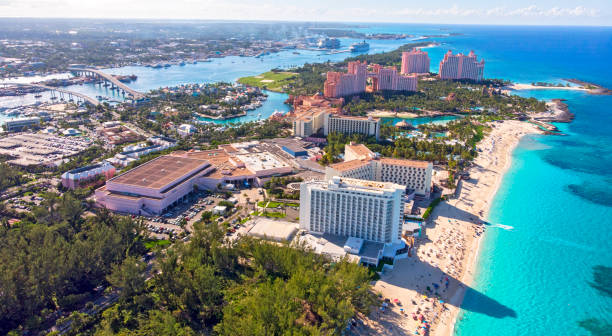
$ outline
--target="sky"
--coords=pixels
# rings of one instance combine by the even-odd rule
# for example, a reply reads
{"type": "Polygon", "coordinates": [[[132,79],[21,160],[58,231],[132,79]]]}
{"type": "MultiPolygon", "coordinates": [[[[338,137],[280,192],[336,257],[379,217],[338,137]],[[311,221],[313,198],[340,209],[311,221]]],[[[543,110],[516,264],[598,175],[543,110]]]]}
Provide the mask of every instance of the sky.
{"type": "Polygon", "coordinates": [[[93,18],[195,19],[210,20],[269,20],[292,21],[373,22],[424,23],[473,24],[538,25],[596,25],[608,26],[612,25],[612,0],[500,0],[496,1],[484,0],[445,1],[435,0],[420,1],[406,0],[260,0],[62,0],[0,0],[0,17],[93,18]]]}

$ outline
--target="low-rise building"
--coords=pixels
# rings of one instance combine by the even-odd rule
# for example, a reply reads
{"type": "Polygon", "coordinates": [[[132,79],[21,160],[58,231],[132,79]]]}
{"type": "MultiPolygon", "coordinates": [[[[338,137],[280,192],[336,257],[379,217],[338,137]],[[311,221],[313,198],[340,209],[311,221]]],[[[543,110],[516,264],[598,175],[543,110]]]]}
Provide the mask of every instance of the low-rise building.
{"type": "Polygon", "coordinates": [[[183,137],[185,137],[189,136],[193,134],[197,131],[197,128],[195,126],[188,124],[181,124],[177,129],[178,134],[183,137]]]}
{"type": "Polygon", "coordinates": [[[179,202],[194,190],[194,186],[198,185],[198,179],[214,170],[210,163],[205,160],[169,155],[157,158],[130,170],[107,181],[106,185],[96,190],[95,195],[96,201],[99,205],[114,211],[142,215],[157,215],[163,213],[166,209],[179,202]]]}
{"type": "Polygon", "coordinates": [[[107,162],[102,163],[96,164],[71,170],[62,174],[61,178],[63,187],[70,189],[75,189],[88,186],[93,183],[102,176],[107,180],[113,177],[116,171],[114,166],[107,162]]]}
{"type": "Polygon", "coordinates": [[[21,118],[11,119],[6,121],[4,126],[7,132],[18,132],[23,130],[26,128],[34,126],[38,126],[40,123],[40,118],[36,117],[32,117],[28,118],[21,118]]]}

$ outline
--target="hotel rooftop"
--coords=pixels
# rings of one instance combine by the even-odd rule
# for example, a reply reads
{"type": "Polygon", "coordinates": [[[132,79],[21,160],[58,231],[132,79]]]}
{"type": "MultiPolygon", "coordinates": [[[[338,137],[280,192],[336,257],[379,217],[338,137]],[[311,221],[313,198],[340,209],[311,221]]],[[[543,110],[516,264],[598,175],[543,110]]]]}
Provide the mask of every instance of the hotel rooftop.
{"type": "Polygon", "coordinates": [[[364,145],[362,144],[348,144],[345,146],[345,150],[347,149],[353,151],[356,155],[361,156],[370,157],[374,155],[374,153],[368,148],[364,145]]]}
{"type": "Polygon", "coordinates": [[[369,165],[370,161],[370,160],[365,159],[363,160],[354,160],[341,162],[330,165],[330,167],[336,170],[341,171],[345,171],[369,165]]]}
{"type": "Polygon", "coordinates": [[[422,168],[427,169],[430,163],[427,161],[423,161],[411,160],[403,159],[385,158],[381,158],[380,161],[384,164],[391,165],[395,165],[411,167],[422,168]]]}
{"type": "Polygon", "coordinates": [[[325,183],[327,189],[334,188],[332,189],[339,188],[348,189],[356,191],[368,191],[366,192],[379,191],[394,192],[398,189],[405,189],[406,187],[401,185],[390,182],[382,182],[366,180],[350,178],[341,177],[335,176],[327,183],[325,183]]]}

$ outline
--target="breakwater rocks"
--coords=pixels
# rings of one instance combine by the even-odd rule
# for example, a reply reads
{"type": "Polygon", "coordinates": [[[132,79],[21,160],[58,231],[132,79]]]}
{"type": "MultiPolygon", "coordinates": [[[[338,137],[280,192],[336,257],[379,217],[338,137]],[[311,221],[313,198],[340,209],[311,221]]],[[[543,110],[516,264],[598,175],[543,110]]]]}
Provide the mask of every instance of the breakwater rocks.
{"type": "Polygon", "coordinates": [[[553,121],[552,119],[551,121],[558,122],[566,122],[564,123],[570,122],[575,118],[574,114],[570,112],[568,105],[565,103],[566,99],[553,99],[552,101],[556,106],[556,110],[557,108],[558,112],[555,116],[553,121]]]}

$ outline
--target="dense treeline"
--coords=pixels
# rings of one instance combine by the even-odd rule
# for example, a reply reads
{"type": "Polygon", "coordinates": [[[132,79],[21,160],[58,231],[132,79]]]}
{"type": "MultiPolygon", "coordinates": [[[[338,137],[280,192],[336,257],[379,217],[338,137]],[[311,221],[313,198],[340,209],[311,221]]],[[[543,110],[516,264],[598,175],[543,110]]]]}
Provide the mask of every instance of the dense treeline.
{"type": "Polygon", "coordinates": [[[296,69],[291,69],[290,71],[299,74],[293,79],[291,84],[287,85],[288,89],[288,93],[295,95],[311,95],[319,92],[323,92],[323,88],[326,77],[326,73],[329,71],[341,71],[340,67],[328,62],[326,63],[312,63],[314,64],[307,63],[296,69]]]}
{"type": "Polygon", "coordinates": [[[244,238],[232,244],[223,241],[224,233],[214,224],[200,223],[195,224],[190,244],[179,243],[160,253],[157,259],[159,272],[148,282],[143,281],[138,261],[128,259],[113,272],[113,285],[130,290],[127,296],[124,290],[118,303],[105,311],[99,321],[73,316],[79,322],[80,330],[72,330],[71,334],[114,335],[238,335],[307,335],[340,334],[347,322],[357,311],[366,312],[374,301],[369,285],[370,275],[366,268],[343,261],[332,264],[326,257],[300,249],[244,238]]]}
{"type": "Polygon", "coordinates": [[[525,98],[512,95],[492,94],[485,87],[495,85],[496,81],[487,81],[478,83],[466,81],[436,80],[419,80],[419,92],[386,92],[364,93],[360,95],[358,99],[353,99],[347,102],[345,109],[354,115],[364,115],[367,111],[378,109],[396,111],[406,111],[418,113],[423,110],[446,112],[483,114],[490,113],[505,115],[515,112],[546,111],[546,103],[533,98],[525,98]],[[444,99],[452,94],[454,99],[444,99]]]}
{"type": "Polygon", "coordinates": [[[120,263],[127,255],[140,255],[143,251],[139,225],[131,220],[113,216],[105,212],[83,219],[84,208],[81,201],[69,192],[60,198],[54,194],[46,194],[40,206],[34,207],[31,213],[18,224],[12,228],[4,227],[0,228],[2,239],[0,243],[0,304],[0,335],[16,328],[37,329],[42,322],[58,309],[71,310],[78,304],[89,298],[95,287],[106,283],[105,276],[110,273],[114,265],[120,263]]]}
{"type": "Polygon", "coordinates": [[[375,300],[369,286],[371,275],[368,269],[346,261],[332,262],[325,256],[312,253],[300,247],[296,248],[243,237],[232,243],[225,240],[224,231],[211,221],[196,223],[189,243],[178,242],[165,250],[158,249],[154,264],[148,265],[141,256],[145,253],[142,226],[128,218],[115,216],[105,211],[84,218],[83,202],[70,192],[60,197],[54,194],[45,194],[44,201],[17,225],[0,229],[3,238],[0,242],[0,294],[0,334],[44,330],[53,324],[59,313],[73,312],[55,322],[66,335],[283,335],[287,334],[304,335],[341,334],[348,320],[358,312],[366,313],[375,300]],[[113,304],[98,314],[93,314],[98,287],[108,285],[118,291],[117,301],[106,301],[113,304]]]}
{"type": "Polygon", "coordinates": [[[449,137],[457,141],[449,142],[444,138],[423,138],[397,136],[400,131],[390,127],[385,127],[385,131],[393,141],[386,140],[382,142],[376,142],[375,138],[357,134],[347,135],[336,133],[329,134],[327,138],[328,145],[324,148],[325,153],[319,163],[325,165],[340,161],[340,155],[344,153],[344,146],[350,142],[363,143],[371,150],[380,154],[385,157],[431,161],[439,163],[452,163],[455,168],[457,161],[470,161],[476,156],[475,145],[484,137],[487,127],[473,118],[467,117],[462,119],[450,122],[445,125],[420,125],[419,127],[427,135],[430,131],[441,132],[449,132],[449,137]]]}
{"type": "Polygon", "coordinates": [[[25,183],[29,180],[27,178],[21,170],[3,162],[0,162],[0,192],[7,188],[25,183]]]}
{"type": "Polygon", "coordinates": [[[290,122],[267,119],[262,122],[252,122],[230,125],[233,127],[223,127],[221,128],[217,125],[202,125],[202,131],[192,136],[192,140],[196,143],[208,143],[214,146],[220,144],[242,141],[268,139],[286,136],[289,134],[287,129],[291,126],[290,122]]]}

